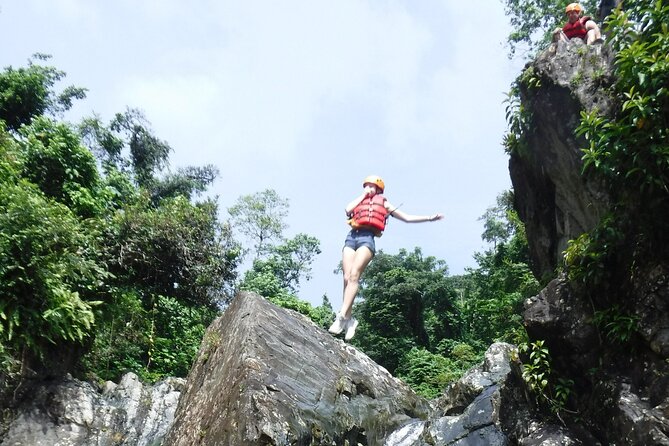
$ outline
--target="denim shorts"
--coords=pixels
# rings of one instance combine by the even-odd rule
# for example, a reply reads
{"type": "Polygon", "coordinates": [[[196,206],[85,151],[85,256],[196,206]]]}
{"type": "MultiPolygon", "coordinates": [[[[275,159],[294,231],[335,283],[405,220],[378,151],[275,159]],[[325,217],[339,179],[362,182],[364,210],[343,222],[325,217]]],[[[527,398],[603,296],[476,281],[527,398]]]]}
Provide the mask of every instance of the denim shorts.
{"type": "Polygon", "coordinates": [[[349,232],[346,238],[345,242],[344,247],[349,247],[355,250],[363,246],[367,247],[371,250],[372,254],[375,254],[375,236],[373,231],[366,229],[354,229],[349,232]]]}

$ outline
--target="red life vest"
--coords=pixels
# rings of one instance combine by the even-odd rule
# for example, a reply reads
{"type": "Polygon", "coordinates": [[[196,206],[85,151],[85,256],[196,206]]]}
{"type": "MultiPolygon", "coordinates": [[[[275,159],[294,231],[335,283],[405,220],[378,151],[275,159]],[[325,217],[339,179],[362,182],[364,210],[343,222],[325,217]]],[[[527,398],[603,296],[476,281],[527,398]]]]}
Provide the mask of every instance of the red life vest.
{"type": "Polygon", "coordinates": [[[587,16],[585,16],[573,23],[568,22],[564,25],[563,30],[564,34],[570,39],[576,37],[584,39],[587,33],[585,25],[587,21],[591,20],[591,17],[587,16]]]}
{"type": "Polygon", "coordinates": [[[374,231],[377,236],[380,236],[385,227],[388,215],[388,211],[385,206],[386,198],[379,194],[370,197],[366,197],[353,209],[349,223],[354,229],[368,228],[374,231]]]}

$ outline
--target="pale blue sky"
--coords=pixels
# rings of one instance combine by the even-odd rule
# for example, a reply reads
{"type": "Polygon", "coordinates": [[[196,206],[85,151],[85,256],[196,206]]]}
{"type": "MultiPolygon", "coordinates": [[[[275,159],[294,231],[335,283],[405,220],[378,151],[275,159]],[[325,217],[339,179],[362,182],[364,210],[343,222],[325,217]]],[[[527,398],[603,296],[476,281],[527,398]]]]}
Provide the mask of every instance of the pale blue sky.
{"type": "Polygon", "coordinates": [[[454,275],[475,264],[472,255],[483,248],[480,217],[502,191],[510,187],[506,156],[500,143],[506,127],[503,99],[523,63],[508,60],[503,42],[509,31],[501,0],[409,0],[403,1],[329,0],[191,0],[0,0],[1,66],[23,66],[35,51],[53,55],[52,64],[68,73],[65,83],[89,88],[88,98],[75,105],[66,120],[97,112],[105,122],[128,106],[143,110],[156,135],[173,146],[172,166],[215,164],[222,172],[211,191],[218,196],[223,218],[238,196],[272,188],[290,201],[288,237],[302,231],[320,239],[322,252],[314,264],[312,281],[304,285],[299,297],[318,305],[326,292],[336,310],[341,299],[341,278],[332,273],[337,266],[347,229],[343,207],[361,191],[361,179],[372,173],[384,177],[388,199],[410,214],[444,213],[442,222],[409,225],[393,219],[377,247],[391,254],[420,245],[424,253],[445,260],[454,275]]]}

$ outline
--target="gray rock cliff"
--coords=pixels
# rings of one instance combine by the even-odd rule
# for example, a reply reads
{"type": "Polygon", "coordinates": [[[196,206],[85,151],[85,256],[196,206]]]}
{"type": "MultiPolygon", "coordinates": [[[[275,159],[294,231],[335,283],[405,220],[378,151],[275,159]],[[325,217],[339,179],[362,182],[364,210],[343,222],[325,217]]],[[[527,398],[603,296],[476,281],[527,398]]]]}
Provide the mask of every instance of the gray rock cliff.
{"type": "MultiPolygon", "coordinates": [[[[669,265],[640,261],[629,266],[627,259],[612,259],[606,266],[613,272],[610,283],[601,283],[594,288],[572,282],[562,273],[525,304],[524,321],[531,340],[544,340],[551,357],[551,367],[555,376],[573,380],[569,405],[575,416],[568,417],[562,429],[575,441],[585,444],[618,445],[669,445],[669,292],[669,265]]],[[[538,81],[521,87],[521,100],[530,115],[526,151],[511,155],[510,170],[515,192],[515,204],[526,226],[535,275],[546,278],[554,276],[567,242],[596,226],[609,206],[607,192],[600,186],[581,176],[581,150],[587,143],[574,135],[581,112],[596,109],[605,114],[614,112],[607,88],[612,82],[611,58],[605,45],[588,47],[575,40],[553,46],[528,66],[538,81]]],[[[526,438],[518,444],[544,444],[528,443],[526,438]]]]}
{"type": "Polygon", "coordinates": [[[582,175],[581,149],[586,147],[585,140],[574,135],[582,110],[598,109],[607,114],[611,107],[610,99],[603,87],[610,84],[612,77],[611,57],[605,45],[586,46],[579,38],[552,46],[526,67],[527,72],[534,82],[520,82],[521,101],[529,116],[529,127],[525,133],[527,151],[520,153],[511,153],[509,169],[515,195],[515,206],[526,226],[533,272],[539,278],[552,276],[560,262],[568,241],[593,228],[608,208],[607,192],[599,185],[585,179],[582,175]]]}

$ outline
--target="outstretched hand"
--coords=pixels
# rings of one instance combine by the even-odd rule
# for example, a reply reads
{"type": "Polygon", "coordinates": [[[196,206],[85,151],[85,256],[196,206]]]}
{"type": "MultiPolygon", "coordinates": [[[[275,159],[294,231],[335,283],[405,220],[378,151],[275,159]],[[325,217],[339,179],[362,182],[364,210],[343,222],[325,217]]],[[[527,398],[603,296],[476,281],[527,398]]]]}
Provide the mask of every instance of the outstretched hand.
{"type": "Polygon", "coordinates": [[[438,213],[429,217],[429,221],[434,221],[441,220],[445,217],[443,216],[445,215],[438,213]]]}

